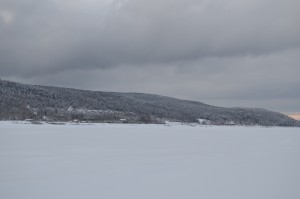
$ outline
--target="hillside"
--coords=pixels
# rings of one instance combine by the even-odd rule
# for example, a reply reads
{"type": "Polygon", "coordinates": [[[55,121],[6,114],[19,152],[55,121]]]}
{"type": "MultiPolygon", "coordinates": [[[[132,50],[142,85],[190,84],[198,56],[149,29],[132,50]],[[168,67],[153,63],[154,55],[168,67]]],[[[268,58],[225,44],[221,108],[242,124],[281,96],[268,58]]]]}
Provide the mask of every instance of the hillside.
{"type": "Polygon", "coordinates": [[[218,125],[251,125],[274,126],[300,126],[300,122],[282,114],[262,109],[238,108],[225,108],[212,106],[199,102],[183,100],[163,96],[137,93],[128,93],[106,92],[82,90],[66,88],[44,86],[30,85],[0,80],[0,120],[23,120],[27,119],[53,121],[83,121],[87,122],[138,123],[162,123],[166,121],[191,122],[199,122],[199,118],[202,123],[208,123],[218,125]]]}

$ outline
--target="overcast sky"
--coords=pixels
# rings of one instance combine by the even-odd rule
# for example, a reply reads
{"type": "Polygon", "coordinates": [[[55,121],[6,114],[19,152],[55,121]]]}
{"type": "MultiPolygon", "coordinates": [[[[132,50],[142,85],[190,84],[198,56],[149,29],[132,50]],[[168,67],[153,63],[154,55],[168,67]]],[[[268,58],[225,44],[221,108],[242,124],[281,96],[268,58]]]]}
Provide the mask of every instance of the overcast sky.
{"type": "Polygon", "coordinates": [[[164,0],[1,0],[0,5],[0,78],[27,83],[59,86],[108,91],[135,92],[152,93],[205,102],[213,105],[224,106],[260,107],[286,113],[300,112],[300,0],[164,0]]]}

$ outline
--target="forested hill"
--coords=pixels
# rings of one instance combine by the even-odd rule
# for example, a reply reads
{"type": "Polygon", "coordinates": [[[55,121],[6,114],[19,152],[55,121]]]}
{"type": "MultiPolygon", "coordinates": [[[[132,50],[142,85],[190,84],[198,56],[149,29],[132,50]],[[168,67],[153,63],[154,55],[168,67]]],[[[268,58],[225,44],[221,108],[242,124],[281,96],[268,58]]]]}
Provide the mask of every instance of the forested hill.
{"type": "Polygon", "coordinates": [[[106,92],[81,90],[75,89],[32,85],[0,80],[0,120],[21,120],[30,119],[40,121],[73,121],[96,122],[131,123],[164,123],[165,121],[190,122],[190,123],[199,122],[204,124],[227,125],[251,125],[274,126],[300,126],[300,122],[280,113],[270,111],[263,109],[237,108],[225,108],[212,106],[199,102],[183,100],[163,96],[138,93],[128,93],[106,92]]]}

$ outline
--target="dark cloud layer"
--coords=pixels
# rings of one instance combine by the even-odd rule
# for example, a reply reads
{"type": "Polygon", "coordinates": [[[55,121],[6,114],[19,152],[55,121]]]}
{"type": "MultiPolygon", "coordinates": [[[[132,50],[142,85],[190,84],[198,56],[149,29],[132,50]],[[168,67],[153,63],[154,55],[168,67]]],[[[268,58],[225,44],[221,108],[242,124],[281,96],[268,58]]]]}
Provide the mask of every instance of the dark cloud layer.
{"type": "Polygon", "coordinates": [[[216,102],[220,105],[232,105],[233,100],[237,100],[237,106],[246,100],[245,106],[263,105],[272,109],[282,111],[300,111],[300,79],[300,26],[298,25],[300,17],[300,0],[248,0],[244,1],[234,0],[163,0],[142,1],[138,0],[29,0],[25,1],[3,0],[0,3],[0,77],[19,81],[100,90],[149,92],[190,99],[216,102]],[[269,101],[273,103],[259,103],[269,101]]]}

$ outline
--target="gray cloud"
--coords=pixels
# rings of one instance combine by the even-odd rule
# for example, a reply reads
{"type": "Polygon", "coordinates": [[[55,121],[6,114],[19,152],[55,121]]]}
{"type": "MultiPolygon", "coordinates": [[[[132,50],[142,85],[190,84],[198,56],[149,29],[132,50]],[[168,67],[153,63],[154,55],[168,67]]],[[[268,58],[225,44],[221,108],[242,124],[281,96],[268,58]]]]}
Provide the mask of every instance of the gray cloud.
{"type": "Polygon", "coordinates": [[[300,28],[298,24],[300,1],[294,0],[249,0],[245,1],[231,0],[191,0],[183,1],[175,0],[153,1],[123,0],[47,0],[43,1],[33,0],[24,1],[2,0],[0,4],[0,77],[19,81],[100,90],[131,91],[156,93],[189,99],[222,102],[226,105],[225,100],[246,100],[265,101],[272,98],[275,108],[277,102],[280,111],[290,110],[293,106],[299,112],[300,108],[293,103],[289,109],[281,103],[285,100],[299,101],[300,73],[300,28]]]}

